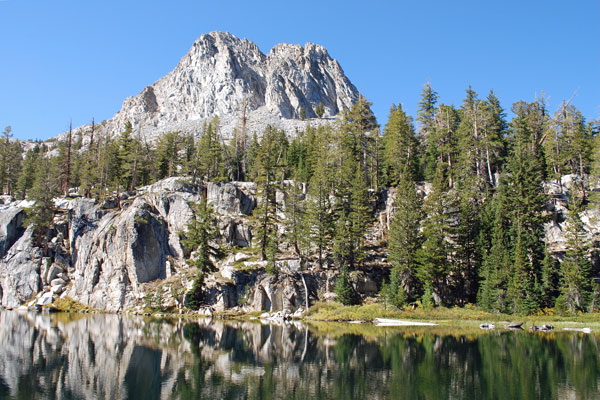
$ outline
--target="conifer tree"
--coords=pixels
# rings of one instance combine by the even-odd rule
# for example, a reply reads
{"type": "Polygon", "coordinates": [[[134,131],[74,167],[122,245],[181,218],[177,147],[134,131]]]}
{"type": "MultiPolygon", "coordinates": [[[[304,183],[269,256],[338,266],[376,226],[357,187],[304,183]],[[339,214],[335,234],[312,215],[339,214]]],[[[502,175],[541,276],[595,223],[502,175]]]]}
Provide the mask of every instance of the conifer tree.
{"type": "Polygon", "coordinates": [[[504,312],[508,310],[508,302],[507,298],[508,284],[511,274],[511,267],[510,246],[508,233],[509,229],[509,222],[507,216],[508,212],[506,202],[506,185],[503,179],[498,184],[498,189],[492,201],[491,207],[493,211],[493,225],[491,229],[491,247],[484,253],[482,266],[480,274],[481,283],[478,295],[478,302],[485,310],[504,312]]]}
{"type": "Polygon", "coordinates": [[[389,258],[392,268],[390,278],[390,283],[388,288],[390,301],[399,308],[407,299],[416,299],[420,293],[420,283],[417,278],[417,271],[418,265],[417,252],[421,245],[420,224],[422,218],[421,201],[417,193],[415,184],[409,171],[405,170],[401,175],[394,201],[394,213],[390,227],[388,247],[389,253],[389,258]]]}
{"type": "Polygon", "coordinates": [[[358,298],[356,293],[353,287],[350,279],[349,272],[347,266],[343,266],[334,286],[334,291],[336,295],[337,300],[344,305],[352,305],[358,303],[358,298]]]}
{"type": "Polygon", "coordinates": [[[485,165],[487,172],[487,182],[493,185],[497,184],[494,177],[496,173],[499,173],[506,154],[506,145],[505,138],[508,127],[506,120],[506,115],[498,99],[493,91],[490,92],[486,100],[482,105],[483,111],[483,128],[482,147],[485,154],[485,165]]]}
{"type": "Polygon", "coordinates": [[[347,171],[341,173],[343,176],[352,177],[352,179],[346,179],[336,192],[337,200],[336,198],[337,220],[333,251],[340,266],[345,266],[353,268],[361,264],[365,258],[364,245],[364,235],[368,224],[370,220],[370,209],[368,195],[368,190],[363,173],[358,164],[350,159],[345,164],[345,168],[341,171],[347,171]]]}
{"type": "Polygon", "coordinates": [[[421,95],[421,99],[418,104],[417,119],[420,123],[419,136],[421,140],[421,145],[425,147],[422,160],[423,171],[425,179],[431,181],[435,175],[436,167],[439,155],[438,143],[435,132],[436,125],[435,120],[436,106],[438,98],[438,93],[433,90],[429,82],[424,85],[421,95]]]}
{"type": "Polygon", "coordinates": [[[369,187],[375,183],[376,179],[370,172],[373,166],[376,162],[374,149],[375,137],[378,133],[376,119],[370,108],[372,104],[361,96],[353,105],[351,109],[344,113],[341,129],[345,140],[346,151],[350,152],[358,162],[360,168],[369,187]]]}
{"type": "Polygon", "coordinates": [[[212,208],[208,203],[206,197],[206,193],[203,194],[200,204],[192,204],[194,216],[187,226],[187,230],[182,234],[184,238],[181,242],[187,250],[195,252],[195,256],[193,260],[189,260],[190,266],[194,266],[202,272],[213,272],[215,268],[212,259],[218,256],[218,250],[210,243],[216,238],[216,222],[212,208]]]}
{"type": "Polygon", "coordinates": [[[544,259],[542,261],[541,293],[542,307],[547,308],[551,308],[555,306],[555,300],[560,294],[559,287],[560,289],[560,267],[559,263],[550,253],[549,249],[546,248],[544,259]]]}
{"type": "Polygon", "coordinates": [[[275,272],[275,262],[278,252],[278,247],[280,239],[277,225],[279,221],[278,213],[280,206],[277,202],[276,193],[280,185],[277,179],[283,176],[285,153],[285,146],[281,143],[282,133],[269,125],[265,131],[257,151],[254,167],[258,191],[258,197],[262,199],[253,213],[257,226],[256,236],[260,247],[261,259],[268,261],[268,271],[275,272]]]}
{"type": "Polygon", "coordinates": [[[423,209],[425,215],[422,232],[424,239],[423,246],[417,251],[419,263],[418,276],[426,293],[433,295],[437,303],[441,302],[447,305],[453,304],[450,276],[452,263],[451,257],[455,250],[452,241],[455,237],[454,215],[457,207],[452,194],[448,192],[448,181],[444,173],[442,164],[438,164],[436,173],[431,190],[424,202],[423,209]]]}
{"type": "Polygon", "coordinates": [[[308,196],[306,208],[306,220],[309,240],[317,248],[317,252],[319,267],[322,267],[327,252],[327,248],[333,234],[333,224],[331,212],[330,196],[331,190],[331,180],[328,174],[327,155],[325,145],[321,149],[321,157],[316,160],[315,170],[309,183],[308,196]]]}
{"type": "Polygon", "coordinates": [[[406,115],[401,106],[396,107],[392,105],[389,118],[384,131],[383,141],[384,145],[383,155],[383,159],[387,184],[392,185],[398,184],[402,172],[406,170],[413,176],[417,176],[418,172],[418,156],[417,152],[418,144],[417,140],[414,134],[411,117],[406,115]]]}
{"type": "Polygon", "coordinates": [[[294,179],[291,184],[284,187],[285,192],[285,221],[286,231],[285,238],[289,244],[293,247],[295,253],[302,261],[306,258],[304,250],[308,248],[307,239],[307,230],[305,214],[306,212],[305,203],[303,196],[302,188],[303,184],[296,179],[294,179]]]}
{"type": "Polygon", "coordinates": [[[223,153],[221,145],[220,135],[218,131],[218,119],[214,118],[209,124],[205,125],[200,137],[197,150],[198,170],[199,176],[202,177],[208,181],[223,180],[225,175],[224,166],[223,153]]]}
{"type": "Polygon", "coordinates": [[[180,164],[180,157],[179,153],[181,149],[182,139],[180,132],[167,132],[159,138],[156,148],[156,161],[157,179],[161,179],[167,177],[171,177],[176,175],[180,164]]]}
{"type": "Polygon", "coordinates": [[[543,214],[546,202],[546,197],[543,190],[543,165],[541,161],[540,141],[543,117],[540,113],[540,103],[527,104],[522,102],[516,104],[513,108],[517,114],[511,123],[512,148],[507,167],[510,178],[507,183],[507,207],[511,225],[509,230],[511,243],[513,243],[513,255],[512,282],[509,295],[513,311],[528,313],[534,311],[540,306],[540,291],[541,263],[544,257],[544,232],[543,225],[547,218],[543,214]]]}
{"type": "Polygon", "coordinates": [[[25,199],[29,191],[33,186],[35,179],[36,173],[39,167],[40,148],[37,144],[34,148],[27,151],[19,177],[16,185],[17,193],[17,197],[21,199],[25,199]]]}
{"type": "Polygon", "coordinates": [[[572,194],[570,201],[566,237],[566,254],[560,268],[560,286],[561,298],[559,302],[565,305],[568,311],[575,313],[578,311],[586,312],[592,289],[591,286],[591,271],[592,267],[590,259],[590,255],[591,243],[582,221],[580,217],[580,213],[583,209],[583,199],[572,194]]]}
{"type": "Polygon", "coordinates": [[[27,223],[33,225],[33,235],[38,246],[46,246],[48,238],[48,228],[52,227],[55,209],[53,198],[60,193],[58,183],[53,177],[53,173],[50,160],[47,155],[41,155],[39,161],[33,186],[30,191],[30,199],[36,202],[28,213],[27,223]]]}
{"type": "Polygon", "coordinates": [[[483,106],[483,102],[478,98],[478,94],[469,86],[466,93],[466,97],[463,101],[460,111],[460,124],[457,131],[457,145],[460,150],[457,155],[456,164],[457,180],[460,181],[470,178],[470,185],[475,185],[480,188],[486,176],[482,145],[483,106]]]}
{"type": "Polygon", "coordinates": [[[456,162],[458,150],[457,145],[458,140],[457,133],[460,121],[460,115],[454,106],[440,105],[435,114],[435,134],[432,138],[431,142],[431,146],[436,146],[438,154],[434,171],[437,171],[437,165],[441,164],[444,169],[447,176],[448,187],[453,188],[456,174],[456,162]]]}
{"type": "Polygon", "coordinates": [[[7,126],[2,133],[2,137],[0,139],[0,193],[11,195],[13,194],[16,183],[19,177],[22,161],[22,149],[20,143],[17,141],[10,141],[13,136],[11,127],[7,126]]]}

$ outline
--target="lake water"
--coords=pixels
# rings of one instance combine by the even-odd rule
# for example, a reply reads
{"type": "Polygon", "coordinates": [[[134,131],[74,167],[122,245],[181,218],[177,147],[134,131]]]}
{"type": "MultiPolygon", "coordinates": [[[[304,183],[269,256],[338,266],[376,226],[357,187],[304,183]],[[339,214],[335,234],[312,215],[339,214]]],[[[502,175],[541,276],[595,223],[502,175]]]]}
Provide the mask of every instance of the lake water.
{"type": "Polygon", "coordinates": [[[199,399],[269,399],[273,398],[298,399],[310,398],[339,399],[598,399],[600,380],[600,336],[570,332],[538,333],[503,331],[482,331],[477,328],[452,329],[440,327],[379,328],[369,324],[357,325],[331,323],[266,325],[245,322],[157,320],[109,315],[56,314],[48,315],[2,311],[0,315],[0,398],[17,399],[199,399]]]}

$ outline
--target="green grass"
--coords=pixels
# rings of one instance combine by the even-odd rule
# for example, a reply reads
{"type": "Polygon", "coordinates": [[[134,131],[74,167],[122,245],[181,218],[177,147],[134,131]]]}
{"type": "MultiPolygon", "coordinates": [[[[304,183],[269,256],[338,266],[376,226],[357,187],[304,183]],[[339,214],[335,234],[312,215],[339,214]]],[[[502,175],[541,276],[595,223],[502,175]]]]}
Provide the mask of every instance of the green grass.
{"type": "Polygon", "coordinates": [[[72,299],[68,297],[63,298],[58,298],[51,304],[55,309],[62,312],[96,312],[97,310],[91,307],[87,306],[72,299]]]}
{"type": "Polygon", "coordinates": [[[523,321],[526,327],[548,323],[552,323],[558,327],[577,326],[584,324],[591,327],[600,327],[600,314],[594,313],[571,316],[550,315],[550,314],[524,316],[494,313],[487,312],[478,307],[471,305],[450,308],[440,307],[405,309],[400,310],[390,306],[386,307],[380,303],[373,303],[351,306],[345,306],[335,302],[329,303],[318,302],[309,309],[304,318],[315,321],[372,321],[376,318],[389,318],[445,322],[453,321],[454,326],[458,323],[465,326],[475,326],[482,322],[493,322],[500,325],[516,321],[523,321]]]}

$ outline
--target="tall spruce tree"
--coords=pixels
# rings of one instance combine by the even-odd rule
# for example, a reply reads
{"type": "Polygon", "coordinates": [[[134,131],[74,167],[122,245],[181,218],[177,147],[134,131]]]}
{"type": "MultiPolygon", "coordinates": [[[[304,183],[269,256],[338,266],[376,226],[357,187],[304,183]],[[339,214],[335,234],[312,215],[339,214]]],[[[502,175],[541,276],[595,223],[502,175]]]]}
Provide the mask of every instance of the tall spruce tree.
{"type": "Polygon", "coordinates": [[[0,139],[0,193],[11,195],[13,195],[18,178],[20,173],[22,161],[22,149],[19,142],[11,140],[13,136],[11,127],[7,126],[2,133],[2,137],[0,139]]]}
{"type": "Polygon", "coordinates": [[[425,215],[422,232],[424,240],[422,246],[417,252],[419,263],[418,276],[424,288],[424,295],[429,301],[429,296],[433,296],[437,304],[450,305],[454,303],[451,277],[452,269],[452,256],[455,251],[453,240],[455,236],[455,224],[457,205],[453,194],[449,192],[447,179],[442,164],[438,164],[436,173],[431,190],[424,202],[423,209],[425,215]]]}
{"type": "Polygon", "coordinates": [[[401,172],[406,171],[413,176],[417,176],[419,171],[418,158],[418,142],[415,136],[411,117],[405,113],[400,105],[396,107],[392,105],[389,118],[384,131],[383,142],[383,158],[386,180],[387,185],[397,185],[400,179],[401,172]]]}
{"type": "Polygon", "coordinates": [[[529,313],[535,311],[540,305],[540,293],[541,263],[544,257],[544,230],[543,225],[548,218],[544,215],[546,200],[543,188],[543,160],[540,148],[541,133],[543,128],[540,124],[545,118],[538,103],[528,104],[521,102],[512,107],[516,114],[511,124],[512,147],[508,162],[507,210],[511,223],[509,231],[511,243],[513,243],[512,258],[513,267],[511,275],[512,279],[509,294],[513,312],[529,313]]]}
{"type": "Polygon", "coordinates": [[[33,236],[37,245],[45,248],[48,242],[48,232],[53,223],[55,208],[53,198],[60,193],[59,182],[53,178],[52,163],[47,154],[43,154],[40,158],[33,185],[30,191],[29,198],[35,202],[28,214],[27,223],[33,225],[33,236]]]}
{"type": "Polygon", "coordinates": [[[492,311],[504,312],[508,310],[508,284],[511,274],[511,261],[509,235],[509,221],[507,215],[508,213],[506,201],[506,186],[505,179],[501,179],[498,185],[498,189],[492,200],[490,205],[493,215],[493,224],[491,228],[491,247],[484,252],[482,266],[480,273],[481,282],[478,295],[478,302],[485,310],[492,311]]]}
{"type": "Polygon", "coordinates": [[[35,147],[27,151],[19,177],[16,185],[17,193],[17,197],[21,199],[25,199],[29,191],[33,186],[35,179],[36,173],[39,167],[40,148],[38,144],[35,147]]]}
{"type": "Polygon", "coordinates": [[[277,201],[276,194],[280,187],[280,180],[284,175],[285,163],[284,165],[286,147],[282,141],[282,133],[269,125],[265,130],[257,152],[254,167],[254,172],[258,190],[258,196],[262,199],[253,213],[257,226],[256,236],[260,247],[261,259],[268,262],[267,267],[270,272],[275,272],[275,261],[278,254],[278,248],[280,240],[278,228],[280,205],[277,201]]]}
{"type": "Polygon", "coordinates": [[[430,181],[434,179],[439,153],[438,143],[435,132],[436,126],[435,120],[436,106],[438,98],[438,93],[433,90],[429,82],[424,85],[421,95],[421,99],[418,105],[417,116],[417,120],[420,124],[419,137],[421,141],[421,146],[426,149],[422,154],[422,162],[423,172],[425,179],[430,181]]]}
{"type": "Polygon", "coordinates": [[[324,143],[321,147],[320,157],[315,160],[314,172],[309,182],[307,203],[306,208],[306,222],[309,240],[316,248],[319,267],[322,267],[327,254],[328,246],[333,235],[334,225],[331,212],[332,206],[330,199],[332,180],[328,172],[328,152],[324,143]]]}
{"type": "Polygon", "coordinates": [[[195,252],[195,258],[188,260],[189,265],[198,268],[200,272],[213,272],[215,268],[212,260],[218,256],[218,249],[213,246],[211,242],[216,238],[216,222],[212,208],[208,203],[206,197],[206,193],[204,193],[199,204],[192,204],[194,216],[187,226],[187,230],[182,234],[183,238],[182,243],[186,249],[191,252],[195,252]]]}
{"type": "Polygon", "coordinates": [[[592,290],[591,285],[591,274],[592,266],[590,258],[591,242],[581,219],[580,214],[583,209],[583,199],[573,193],[570,200],[566,235],[566,251],[565,256],[560,268],[560,290],[561,294],[558,303],[563,305],[572,313],[579,311],[586,312],[589,303],[592,290]]]}
{"type": "Polygon", "coordinates": [[[407,300],[416,300],[421,293],[421,285],[417,277],[418,262],[417,257],[417,251],[421,247],[422,239],[420,232],[420,224],[422,217],[421,200],[417,192],[415,183],[410,172],[406,170],[400,176],[394,203],[394,213],[390,227],[388,247],[389,253],[389,260],[392,267],[388,289],[390,302],[399,307],[407,300]]]}

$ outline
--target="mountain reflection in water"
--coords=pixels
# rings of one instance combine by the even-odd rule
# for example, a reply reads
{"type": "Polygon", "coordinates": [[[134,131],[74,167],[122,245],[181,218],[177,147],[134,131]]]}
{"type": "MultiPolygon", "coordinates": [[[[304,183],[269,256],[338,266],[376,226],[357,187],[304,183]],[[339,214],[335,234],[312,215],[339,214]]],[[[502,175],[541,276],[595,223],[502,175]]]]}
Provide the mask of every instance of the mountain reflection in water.
{"type": "Polygon", "coordinates": [[[157,320],[115,315],[32,314],[2,311],[0,315],[0,398],[93,399],[188,399],[349,398],[466,399],[595,399],[599,397],[600,371],[599,336],[567,332],[538,334],[502,331],[483,332],[476,329],[449,330],[445,328],[378,328],[371,325],[317,324],[306,326],[301,324],[267,325],[246,322],[157,320]]]}

